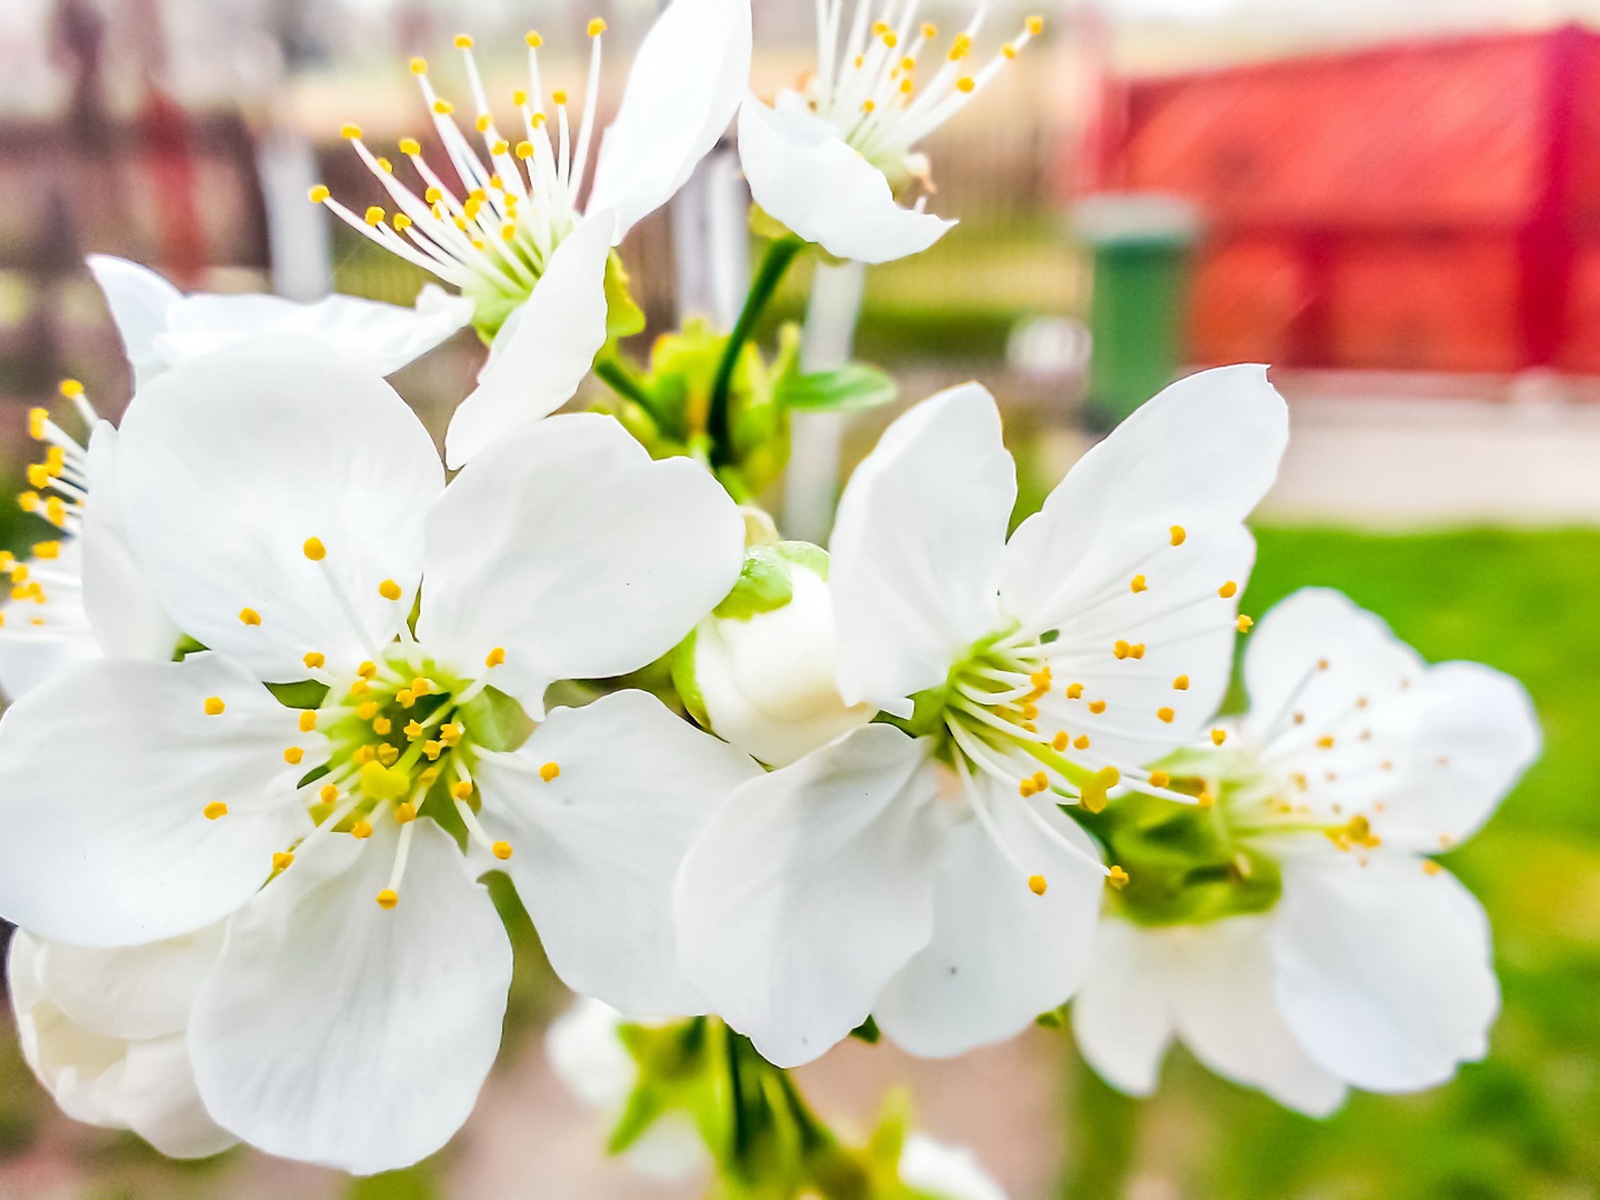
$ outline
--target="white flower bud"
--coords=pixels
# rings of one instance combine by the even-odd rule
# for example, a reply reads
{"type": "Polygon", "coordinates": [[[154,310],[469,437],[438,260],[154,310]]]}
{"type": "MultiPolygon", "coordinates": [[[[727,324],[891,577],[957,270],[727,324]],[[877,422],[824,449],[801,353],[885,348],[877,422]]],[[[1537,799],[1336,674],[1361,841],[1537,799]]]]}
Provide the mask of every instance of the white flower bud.
{"type": "Polygon", "coordinates": [[[768,765],[783,766],[872,718],[871,705],[846,706],[835,687],[835,646],[833,608],[825,577],[825,559],[816,548],[806,547],[816,564],[771,557],[787,575],[790,594],[786,602],[763,611],[728,611],[726,604],[700,624],[693,641],[693,694],[687,699],[698,707],[714,732],[768,765]]]}
{"type": "Polygon", "coordinates": [[[899,1165],[902,1182],[940,1200],[1006,1200],[1006,1193],[984,1170],[969,1149],[944,1144],[922,1135],[914,1134],[906,1142],[899,1165]]]}

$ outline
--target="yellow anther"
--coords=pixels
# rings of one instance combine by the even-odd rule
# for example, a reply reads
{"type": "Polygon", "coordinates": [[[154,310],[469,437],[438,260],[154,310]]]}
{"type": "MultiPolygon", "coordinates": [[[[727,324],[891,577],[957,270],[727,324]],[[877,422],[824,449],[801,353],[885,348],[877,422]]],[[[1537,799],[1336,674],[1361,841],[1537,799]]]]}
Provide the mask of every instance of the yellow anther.
{"type": "Polygon", "coordinates": [[[1131,653],[1131,646],[1127,641],[1119,639],[1114,645],[1113,650],[1114,656],[1119,660],[1123,660],[1129,657],[1131,653]]]}
{"type": "Polygon", "coordinates": [[[1330,735],[1324,735],[1316,740],[1317,747],[1323,749],[1332,749],[1335,744],[1335,739],[1330,735]]]}
{"type": "Polygon", "coordinates": [[[437,779],[439,774],[439,768],[436,766],[431,766],[422,770],[417,777],[418,785],[424,789],[430,788],[437,779]]]}
{"type": "Polygon", "coordinates": [[[1079,734],[1073,741],[1073,747],[1081,751],[1088,749],[1091,744],[1091,739],[1086,735],[1079,734]]]}
{"type": "Polygon", "coordinates": [[[238,615],[240,621],[247,626],[259,626],[261,623],[261,618],[258,612],[252,608],[246,607],[241,609],[238,615]]]}
{"type": "Polygon", "coordinates": [[[426,59],[419,57],[413,57],[409,63],[409,68],[412,74],[419,76],[427,73],[428,65],[426,59]]]}
{"type": "Polygon", "coordinates": [[[520,108],[528,102],[529,96],[527,91],[521,88],[513,90],[513,104],[520,108]]]}
{"type": "Polygon", "coordinates": [[[1423,862],[1422,867],[1424,873],[1431,876],[1440,874],[1442,868],[1438,863],[1430,859],[1423,862]]]}
{"type": "Polygon", "coordinates": [[[1050,784],[1048,775],[1043,771],[1037,771],[1031,778],[1035,788],[1041,792],[1049,790],[1050,784]]]}
{"type": "Polygon", "coordinates": [[[319,793],[320,802],[326,805],[332,805],[338,800],[340,793],[339,789],[336,784],[329,783],[323,785],[319,793]]]}
{"type": "Polygon", "coordinates": [[[31,487],[35,489],[43,489],[50,486],[52,476],[44,464],[31,464],[27,467],[26,476],[31,487]]]}
{"type": "Polygon", "coordinates": [[[1084,684],[1075,682],[1069,685],[1065,692],[1066,698],[1071,699],[1077,699],[1081,698],[1084,688],[1084,684]]]}
{"type": "Polygon", "coordinates": [[[502,226],[500,235],[503,241],[509,242],[515,239],[517,232],[515,225],[508,222],[502,226]]]}
{"type": "Polygon", "coordinates": [[[891,28],[888,23],[882,20],[879,20],[873,23],[871,31],[874,37],[882,37],[890,32],[891,28]]]}
{"type": "Polygon", "coordinates": [[[959,91],[965,94],[970,94],[975,90],[976,82],[971,76],[964,76],[958,80],[956,86],[959,91]]]}
{"type": "Polygon", "coordinates": [[[436,205],[442,200],[443,196],[441,189],[436,186],[429,186],[424,193],[425,202],[430,205],[436,205]]]}
{"type": "Polygon", "coordinates": [[[543,44],[543,40],[541,35],[536,31],[529,31],[525,36],[526,45],[531,49],[539,49],[543,44]]]}
{"type": "Polygon", "coordinates": [[[462,735],[461,727],[452,723],[446,723],[440,727],[440,739],[452,747],[458,743],[462,735]]]}
{"type": "Polygon", "coordinates": [[[1171,723],[1175,718],[1175,710],[1171,707],[1163,706],[1157,710],[1157,714],[1158,719],[1165,723],[1171,723]]]}
{"type": "Polygon", "coordinates": [[[1220,746],[1225,742],[1227,735],[1226,730],[1219,728],[1213,728],[1210,733],[1210,738],[1214,745],[1220,746]]]}
{"type": "Polygon", "coordinates": [[[1213,806],[1215,802],[1215,798],[1213,794],[1208,791],[1202,790],[1197,797],[1197,803],[1200,808],[1209,808],[1213,806]]]}
{"type": "Polygon", "coordinates": [[[400,140],[398,144],[399,151],[403,154],[409,156],[413,156],[420,155],[421,149],[420,143],[414,138],[407,137],[400,140]]]}
{"type": "Polygon", "coordinates": [[[471,49],[475,43],[470,35],[462,34],[454,36],[453,45],[458,49],[471,49]]]}
{"type": "Polygon", "coordinates": [[[36,491],[24,491],[18,495],[17,500],[20,508],[25,512],[34,512],[39,506],[40,498],[36,491]]]}
{"type": "Polygon", "coordinates": [[[391,579],[385,579],[378,587],[379,594],[385,599],[391,601],[396,601],[401,598],[402,590],[397,582],[391,579]]]}
{"type": "Polygon", "coordinates": [[[558,763],[552,761],[544,763],[540,768],[539,772],[541,779],[546,782],[551,782],[560,775],[561,769],[558,763]]]}
{"type": "Polygon", "coordinates": [[[1070,739],[1068,735],[1065,731],[1058,731],[1052,740],[1051,744],[1053,749],[1058,753],[1064,751],[1070,743],[1070,739]]]}
{"type": "Polygon", "coordinates": [[[49,420],[48,410],[40,407],[33,407],[29,413],[29,434],[35,440],[41,440],[45,435],[45,428],[49,420]]]}
{"type": "Polygon", "coordinates": [[[414,803],[407,801],[397,805],[394,812],[395,820],[400,824],[406,824],[415,820],[417,816],[417,808],[414,803]]]}
{"type": "Polygon", "coordinates": [[[273,870],[280,872],[286,870],[295,860],[295,856],[289,852],[275,852],[272,857],[273,870]]]}
{"type": "Polygon", "coordinates": [[[378,893],[375,899],[378,906],[386,911],[395,909],[400,901],[398,895],[393,889],[384,889],[378,893]]]}
{"type": "Polygon", "coordinates": [[[1175,547],[1181,545],[1185,542],[1187,534],[1185,528],[1180,525],[1174,525],[1170,527],[1170,544],[1175,547]]]}
{"type": "Polygon", "coordinates": [[[504,648],[496,647],[489,652],[485,659],[485,665],[489,668],[493,668],[503,664],[505,662],[506,654],[504,648]]]}
{"type": "Polygon", "coordinates": [[[74,399],[82,396],[85,391],[84,385],[78,379],[63,379],[58,386],[59,393],[63,398],[74,399]]]}
{"type": "Polygon", "coordinates": [[[605,20],[597,17],[590,20],[587,26],[587,35],[592,38],[597,37],[604,33],[608,27],[605,20]]]}
{"type": "Polygon", "coordinates": [[[938,27],[931,23],[924,23],[921,27],[921,31],[922,37],[926,40],[932,40],[938,37],[938,27]]]}
{"type": "Polygon", "coordinates": [[[891,31],[885,33],[882,37],[883,44],[890,49],[895,48],[898,44],[898,40],[897,35],[891,31]]]}
{"type": "Polygon", "coordinates": [[[340,136],[347,140],[355,140],[362,138],[362,131],[360,127],[352,123],[344,123],[340,129],[340,136]]]}
{"type": "MultiPolygon", "coordinates": [[[[65,502],[58,496],[52,495],[46,499],[44,503],[46,519],[59,527],[64,524],[66,517],[66,509],[65,502]]],[[[1406,686],[1403,682],[1402,686],[1406,686]]]]}
{"type": "Polygon", "coordinates": [[[1245,615],[1241,614],[1236,618],[1236,627],[1239,633],[1247,633],[1252,627],[1254,623],[1253,619],[1245,615]]]}
{"type": "Polygon", "coordinates": [[[304,749],[295,745],[287,748],[283,752],[283,757],[286,763],[292,765],[296,765],[300,764],[304,756],[304,749]]]}
{"type": "Polygon", "coordinates": [[[379,170],[386,174],[393,174],[393,164],[388,158],[380,156],[375,160],[379,170]]]}
{"type": "Polygon", "coordinates": [[[371,837],[373,832],[373,827],[366,819],[358,819],[352,826],[350,830],[351,836],[359,840],[364,840],[371,837]]]}
{"type": "Polygon", "coordinates": [[[365,223],[374,227],[383,224],[386,216],[386,212],[381,206],[371,206],[366,209],[364,217],[365,223]]]}
{"type": "Polygon", "coordinates": [[[1032,15],[1026,18],[1025,27],[1029,35],[1034,36],[1039,36],[1042,32],[1044,28],[1044,20],[1042,16],[1032,15]]]}
{"type": "Polygon", "coordinates": [[[349,694],[353,696],[367,694],[371,689],[370,684],[365,678],[358,678],[350,684],[349,694]]]}
{"type": "Polygon", "coordinates": [[[416,697],[413,692],[408,689],[402,689],[396,693],[396,699],[403,707],[408,709],[414,706],[416,697]]]}
{"type": "Polygon", "coordinates": [[[492,117],[487,113],[482,113],[475,119],[474,126],[477,132],[481,134],[487,132],[490,128],[492,124],[492,117]]]}
{"type": "Polygon", "coordinates": [[[423,735],[425,731],[423,726],[420,723],[413,719],[404,726],[404,733],[410,738],[414,739],[423,735]]]}
{"type": "Polygon", "coordinates": [[[378,669],[377,664],[370,660],[365,660],[357,668],[357,675],[363,679],[370,680],[376,676],[378,669]]]}
{"type": "Polygon", "coordinates": [[[1090,712],[1097,715],[1105,712],[1107,705],[1106,701],[1102,700],[1096,700],[1090,702],[1088,706],[1090,712]]]}
{"type": "Polygon", "coordinates": [[[363,766],[374,761],[376,757],[376,748],[368,743],[359,747],[351,754],[352,762],[359,766],[363,766]]]}
{"type": "Polygon", "coordinates": [[[868,99],[863,101],[861,108],[861,112],[869,114],[875,111],[876,105],[872,99],[868,99]]]}
{"type": "Polygon", "coordinates": [[[568,98],[565,90],[558,89],[552,92],[552,102],[558,107],[566,104],[568,98]]]}
{"type": "Polygon", "coordinates": [[[1159,770],[1153,770],[1149,773],[1148,780],[1150,786],[1157,788],[1166,788],[1170,782],[1170,777],[1167,772],[1159,770]]]}
{"type": "Polygon", "coordinates": [[[42,560],[54,560],[59,558],[61,549],[61,542],[56,540],[35,543],[32,547],[32,552],[35,558],[42,560]]]}
{"type": "Polygon", "coordinates": [[[384,717],[379,717],[372,722],[374,733],[380,736],[386,736],[391,732],[392,726],[392,722],[390,718],[384,717]]]}
{"type": "Polygon", "coordinates": [[[1228,581],[1218,589],[1218,595],[1225,599],[1230,598],[1236,594],[1238,590],[1238,584],[1234,581],[1228,581]]]}
{"type": "Polygon", "coordinates": [[[364,702],[357,706],[356,712],[358,717],[364,721],[370,721],[376,716],[380,708],[379,703],[374,700],[364,702]]]}
{"type": "Polygon", "coordinates": [[[424,743],[423,750],[424,754],[430,761],[438,758],[445,748],[444,743],[437,740],[430,740],[424,743]]]}
{"type": "Polygon", "coordinates": [[[396,213],[392,219],[392,226],[396,231],[403,232],[411,227],[413,223],[411,218],[402,213],[396,213]]]}
{"type": "Polygon", "coordinates": [[[303,657],[303,662],[306,667],[313,670],[322,668],[326,663],[325,655],[319,652],[312,651],[307,653],[303,657]]]}
{"type": "Polygon", "coordinates": [[[492,853],[498,859],[502,861],[507,860],[512,856],[513,851],[511,845],[507,842],[502,840],[494,842],[491,848],[492,853]]]}
{"type": "Polygon", "coordinates": [[[1109,870],[1107,878],[1108,884],[1115,889],[1120,890],[1129,882],[1129,875],[1120,865],[1113,865],[1109,870]]]}
{"type": "Polygon", "coordinates": [[[1042,896],[1046,893],[1048,885],[1044,876],[1036,874],[1029,877],[1028,884],[1030,891],[1037,896],[1042,896]]]}
{"type": "Polygon", "coordinates": [[[385,767],[392,767],[401,755],[398,747],[388,744],[381,744],[376,749],[377,760],[385,767]]]}
{"type": "MultiPolygon", "coordinates": [[[[509,141],[502,139],[495,142],[491,149],[491,154],[497,157],[507,154],[510,148],[509,141]]],[[[497,190],[504,191],[504,184],[499,175],[491,176],[490,185],[497,190]]]]}
{"type": "Polygon", "coordinates": [[[471,781],[462,780],[452,785],[449,792],[453,798],[460,801],[470,800],[474,790],[471,781]]]}
{"type": "Polygon", "coordinates": [[[547,121],[547,117],[545,113],[541,112],[534,112],[530,118],[533,128],[537,129],[541,129],[547,121]]]}
{"type": "Polygon", "coordinates": [[[1174,678],[1172,685],[1174,690],[1183,691],[1189,690],[1190,682],[1188,675],[1180,675],[1174,678]]]}
{"type": "Polygon", "coordinates": [[[423,696],[429,694],[431,688],[431,684],[427,679],[420,677],[414,677],[410,684],[410,690],[417,696],[423,696]]]}
{"type": "Polygon", "coordinates": [[[314,536],[307,539],[303,545],[303,552],[306,558],[312,561],[322,561],[326,556],[326,548],[323,542],[318,538],[314,536]]]}
{"type": "Polygon", "coordinates": [[[1006,43],[1002,45],[1001,52],[1004,57],[1008,60],[1015,60],[1018,55],[1018,49],[1013,43],[1006,43]]]}
{"type": "Polygon", "coordinates": [[[209,820],[216,820],[228,813],[228,805],[221,801],[212,801],[205,806],[203,810],[204,816],[209,820]]]}
{"type": "Polygon", "coordinates": [[[905,56],[900,59],[899,68],[902,72],[910,73],[915,70],[916,60],[909,56],[905,56]]]}
{"type": "Polygon", "coordinates": [[[1148,587],[1145,575],[1139,574],[1134,576],[1130,583],[1130,590],[1134,593],[1140,593],[1146,591],[1148,587]]]}
{"type": "Polygon", "coordinates": [[[203,708],[206,714],[214,716],[222,714],[225,710],[225,703],[219,696],[212,696],[205,699],[203,708]]]}
{"type": "Polygon", "coordinates": [[[1018,787],[1019,795],[1023,798],[1028,798],[1035,794],[1036,788],[1031,778],[1025,778],[1019,781],[1018,787]]]}
{"type": "Polygon", "coordinates": [[[454,107],[450,102],[443,99],[436,99],[433,103],[432,107],[434,112],[439,115],[451,115],[454,111],[454,107]]]}

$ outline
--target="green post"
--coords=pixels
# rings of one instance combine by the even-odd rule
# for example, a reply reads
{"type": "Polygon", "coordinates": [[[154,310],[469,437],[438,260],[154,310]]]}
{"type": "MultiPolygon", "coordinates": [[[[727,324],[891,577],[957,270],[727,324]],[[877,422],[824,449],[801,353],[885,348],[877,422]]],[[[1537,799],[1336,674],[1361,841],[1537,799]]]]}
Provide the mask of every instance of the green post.
{"type": "Polygon", "coordinates": [[[1089,322],[1093,340],[1085,418],[1091,427],[1109,430],[1175,378],[1181,364],[1193,248],[1199,232],[1199,213],[1192,203],[1177,197],[1151,193],[1105,194],[1084,198],[1073,207],[1072,229],[1092,254],[1092,293],[1089,322]]]}

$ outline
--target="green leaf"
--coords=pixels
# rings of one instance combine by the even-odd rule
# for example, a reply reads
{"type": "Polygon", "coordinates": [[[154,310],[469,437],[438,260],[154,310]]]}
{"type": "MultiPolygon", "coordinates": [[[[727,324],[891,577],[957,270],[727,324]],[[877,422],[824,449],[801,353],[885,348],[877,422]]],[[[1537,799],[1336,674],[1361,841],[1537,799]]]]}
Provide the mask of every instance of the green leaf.
{"type": "Polygon", "coordinates": [[[811,411],[860,411],[893,402],[898,394],[897,386],[890,376],[877,368],[859,363],[852,363],[836,370],[789,376],[779,381],[776,391],[777,400],[787,408],[811,411]]]}

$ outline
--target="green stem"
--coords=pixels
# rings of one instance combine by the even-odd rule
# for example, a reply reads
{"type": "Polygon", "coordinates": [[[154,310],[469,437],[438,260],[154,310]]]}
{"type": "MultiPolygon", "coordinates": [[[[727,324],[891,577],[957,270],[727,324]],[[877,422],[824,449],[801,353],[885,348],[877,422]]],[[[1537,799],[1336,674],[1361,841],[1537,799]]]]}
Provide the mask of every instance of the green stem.
{"type": "Polygon", "coordinates": [[[753,279],[743,307],[724,348],[713,383],[707,419],[707,429],[712,441],[713,464],[720,466],[731,461],[731,425],[729,395],[733,375],[744,346],[750,339],[757,324],[789,268],[808,243],[792,236],[776,240],[769,244],[753,279]]]}
{"type": "Polygon", "coordinates": [[[638,404],[654,417],[653,398],[640,382],[633,371],[625,364],[619,353],[614,350],[603,354],[594,364],[594,373],[618,394],[638,404]]]}
{"type": "Polygon", "coordinates": [[[1141,1101],[1111,1089],[1077,1053],[1074,1057],[1069,1104],[1074,1138],[1069,1141],[1069,1161],[1064,1171],[1059,1192],[1060,1200],[1119,1200],[1124,1194],[1137,1149],[1141,1101]]]}

